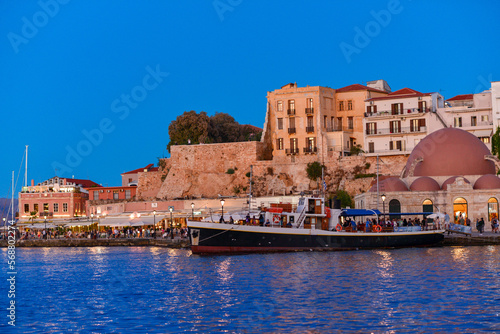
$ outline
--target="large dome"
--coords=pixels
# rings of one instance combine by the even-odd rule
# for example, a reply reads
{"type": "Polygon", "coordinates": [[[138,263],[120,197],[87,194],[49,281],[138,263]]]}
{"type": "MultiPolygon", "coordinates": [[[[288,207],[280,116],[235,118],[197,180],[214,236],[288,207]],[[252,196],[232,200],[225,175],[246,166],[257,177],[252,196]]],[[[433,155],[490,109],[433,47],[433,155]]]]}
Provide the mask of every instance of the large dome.
{"type": "Polygon", "coordinates": [[[471,133],[457,128],[446,128],[431,133],[419,142],[410,155],[407,162],[403,177],[411,176],[410,173],[411,166],[415,163],[413,176],[442,176],[465,175],[473,175],[496,174],[494,162],[489,160],[485,160],[483,156],[491,154],[487,146],[471,133]]]}
{"type": "Polygon", "coordinates": [[[500,178],[495,175],[489,174],[480,177],[475,183],[473,188],[476,189],[496,189],[500,188],[500,178]]]}
{"type": "MultiPolygon", "coordinates": [[[[379,192],[391,192],[408,191],[408,187],[406,185],[402,180],[397,177],[391,177],[389,178],[382,180],[384,181],[379,181],[379,192]]],[[[369,191],[372,192],[376,192],[377,190],[377,186],[376,184],[371,187],[369,191]]]]}

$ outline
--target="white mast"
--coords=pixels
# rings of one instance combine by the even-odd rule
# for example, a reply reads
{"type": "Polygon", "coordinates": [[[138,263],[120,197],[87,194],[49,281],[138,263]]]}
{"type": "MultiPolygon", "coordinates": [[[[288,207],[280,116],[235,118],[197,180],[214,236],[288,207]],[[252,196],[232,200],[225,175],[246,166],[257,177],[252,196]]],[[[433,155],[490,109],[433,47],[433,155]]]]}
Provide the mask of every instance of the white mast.
{"type": "Polygon", "coordinates": [[[28,145],[26,145],[26,155],[25,172],[25,185],[23,186],[27,187],[28,177],[28,173],[27,175],[28,171],[28,145]]]}
{"type": "Polygon", "coordinates": [[[14,171],[12,171],[12,189],[11,206],[11,224],[14,224],[15,220],[14,213],[14,171]]]}

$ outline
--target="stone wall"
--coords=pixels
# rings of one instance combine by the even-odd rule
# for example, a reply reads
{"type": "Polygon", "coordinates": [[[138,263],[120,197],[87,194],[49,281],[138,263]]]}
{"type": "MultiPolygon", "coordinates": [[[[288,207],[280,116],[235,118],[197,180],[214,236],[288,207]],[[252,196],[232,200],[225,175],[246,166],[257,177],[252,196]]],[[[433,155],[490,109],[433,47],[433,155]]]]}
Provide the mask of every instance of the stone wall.
{"type": "MultiPolygon", "coordinates": [[[[214,198],[219,195],[226,196],[243,196],[249,192],[249,178],[250,166],[253,166],[253,180],[252,192],[254,196],[281,195],[321,189],[319,182],[309,180],[306,173],[307,163],[323,160],[325,167],[325,181],[327,185],[327,192],[334,192],[339,189],[347,190],[352,196],[369,190],[374,177],[360,178],[355,179],[355,174],[365,174],[376,173],[376,157],[355,156],[349,157],[341,157],[338,152],[332,152],[325,157],[320,157],[316,155],[300,155],[296,156],[276,157],[272,160],[263,160],[265,151],[263,142],[239,142],[234,143],[191,145],[172,146],[171,158],[167,159],[166,175],[165,180],[161,183],[161,174],[143,173],[140,178],[138,193],[138,198],[148,199],[153,198],[163,199],[186,198],[193,197],[214,198]],[[235,172],[231,174],[227,174],[230,169],[235,172]]],[[[379,169],[380,174],[398,176],[406,162],[407,157],[401,156],[385,157],[380,160],[379,169]]]]}

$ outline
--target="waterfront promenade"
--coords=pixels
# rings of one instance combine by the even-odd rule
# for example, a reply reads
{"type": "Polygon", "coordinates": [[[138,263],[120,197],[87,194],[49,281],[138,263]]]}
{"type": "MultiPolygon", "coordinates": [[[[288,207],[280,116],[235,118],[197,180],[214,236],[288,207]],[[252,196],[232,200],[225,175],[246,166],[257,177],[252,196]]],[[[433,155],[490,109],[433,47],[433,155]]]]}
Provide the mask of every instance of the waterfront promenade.
{"type": "MultiPolygon", "coordinates": [[[[96,239],[80,238],[61,238],[45,240],[36,238],[16,241],[16,247],[89,247],[102,246],[106,247],[121,246],[152,246],[174,248],[185,248],[190,246],[189,239],[176,237],[173,240],[169,238],[101,238],[96,239]]],[[[500,234],[496,233],[488,232],[481,234],[473,231],[472,235],[465,235],[456,233],[446,234],[441,246],[477,246],[500,245],[500,234]]],[[[0,240],[0,247],[7,247],[6,240],[0,240]]]]}

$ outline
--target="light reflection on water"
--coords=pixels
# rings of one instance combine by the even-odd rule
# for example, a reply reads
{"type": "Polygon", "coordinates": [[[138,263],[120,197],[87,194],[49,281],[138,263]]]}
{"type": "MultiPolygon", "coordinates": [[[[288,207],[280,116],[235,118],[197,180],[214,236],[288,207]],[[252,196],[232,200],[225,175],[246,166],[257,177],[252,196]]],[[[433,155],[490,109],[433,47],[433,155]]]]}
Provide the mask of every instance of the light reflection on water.
{"type": "MultiPolygon", "coordinates": [[[[17,332],[32,333],[48,332],[167,333],[183,332],[212,333],[252,333],[271,332],[276,333],[384,332],[465,332],[500,331],[500,246],[489,246],[336,252],[317,252],[204,257],[194,256],[188,251],[152,247],[108,248],[48,248],[18,249],[17,314],[17,332]]],[[[0,332],[7,332],[6,322],[0,322],[0,332]]],[[[2,293],[0,300],[6,306],[6,294],[2,293]]]]}

